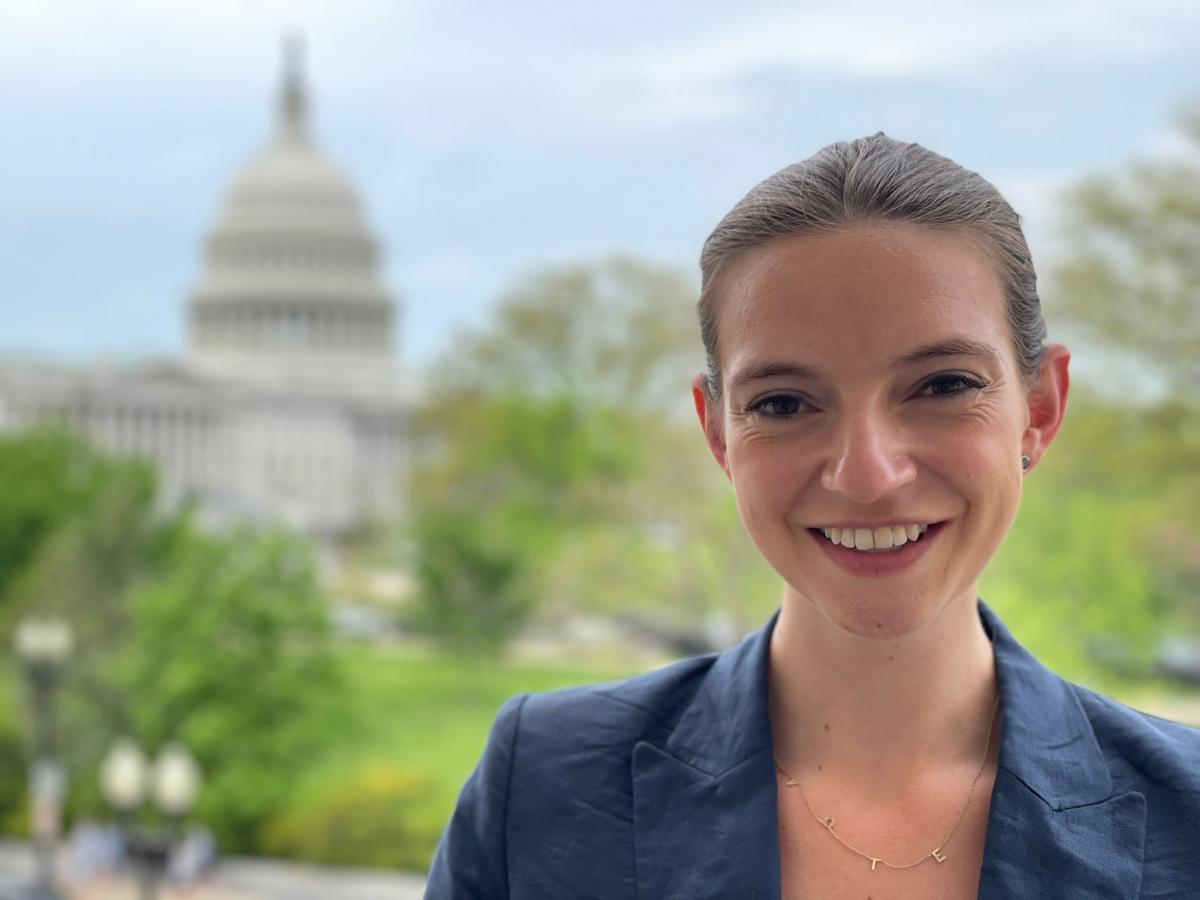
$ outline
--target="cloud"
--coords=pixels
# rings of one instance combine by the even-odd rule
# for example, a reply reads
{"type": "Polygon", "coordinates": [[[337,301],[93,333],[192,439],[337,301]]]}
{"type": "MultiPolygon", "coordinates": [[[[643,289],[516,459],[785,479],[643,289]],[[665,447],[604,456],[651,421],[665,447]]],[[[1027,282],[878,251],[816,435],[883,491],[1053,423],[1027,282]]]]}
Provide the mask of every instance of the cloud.
{"type": "Polygon", "coordinates": [[[238,96],[257,75],[274,76],[279,38],[287,28],[305,31],[323,90],[401,116],[417,107],[448,138],[463,139],[452,123],[482,121],[496,128],[529,129],[550,115],[591,133],[608,130],[661,131],[683,124],[733,120],[754,110],[753,78],[775,74],[830,75],[870,82],[943,77],[957,79],[1010,63],[1027,69],[1031,59],[1138,60],[1190,45],[1200,35],[1200,4],[1181,0],[1032,2],[977,4],[937,0],[918,5],[862,0],[816,6],[749,4],[736,10],[699,3],[678,14],[649,17],[634,0],[611,0],[601,9],[562,10],[522,1],[494,8],[445,0],[402,3],[355,0],[334,4],[312,0],[207,0],[202,4],[117,0],[101,5],[50,0],[9,0],[0,11],[0,70],[9,86],[33,79],[39,96],[169,96],[174,90],[217,99],[238,96]]]}
{"type": "Polygon", "coordinates": [[[735,23],[723,22],[705,32],[644,47],[618,61],[607,55],[586,60],[584,71],[592,77],[581,80],[602,87],[585,108],[602,114],[607,126],[622,121],[630,127],[670,127],[685,121],[736,117],[754,106],[750,78],[771,73],[826,74],[870,81],[945,77],[958,79],[1011,62],[1024,65],[1041,55],[1060,60],[1133,60],[1150,58],[1193,42],[1200,27],[1200,5],[1169,0],[1132,5],[1096,2],[977,4],[941,1],[919,5],[870,2],[847,3],[816,10],[755,12],[753,7],[735,23]]]}
{"type": "MultiPolygon", "coordinates": [[[[455,320],[472,318],[520,272],[549,259],[594,256],[618,244],[691,265],[707,224],[762,175],[827,141],[880,128],[956,155],[994,180],[1028,221],[1033,242],[1045,231],[1057,185],[1095,165],[1114,166],[1148,141],[1169,153],[1173,138],[1157,135],[1166,102],[1198,82],[1188,54],[1200,41],[1200,3],[1178,0],[973,3],[757,2],[735,6],[723,0],[654,4],[631,0],[582,5],[529,0],[494,5],[465,0],[281,0],[166,3],[143,0],[8,0],[0,6],[0,116],[17,126],[0,131],[0,153],[19,174],[0,189],[12,295],[60,313],[68,300],[108,310],[138,335],[133,293],[173,309],[196,267],[196,246],[231,177],[268,135],[281,36],[290,27],[306,33],[319,143],[360,188],[388,258],[388,281],[407,297],[413,348],[433,346],[455,320]],[[79,271],[78,284],[58,274],[79,271]]],[[[60,327],[32,321],[15,339],[36,333],[58,342],[60,327]]]]}

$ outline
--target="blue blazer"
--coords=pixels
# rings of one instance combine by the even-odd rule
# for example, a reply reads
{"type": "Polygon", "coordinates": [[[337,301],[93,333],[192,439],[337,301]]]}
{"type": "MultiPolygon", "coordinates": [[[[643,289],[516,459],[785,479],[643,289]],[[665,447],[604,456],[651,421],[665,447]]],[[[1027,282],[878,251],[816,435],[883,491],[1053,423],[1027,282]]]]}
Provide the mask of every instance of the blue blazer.
{"type": "MultiPolygon", "coordinates": [[[[627,681],[512,698],[497,716],[480,763],[464,787],[433,862],[425,898],[588,898],[644,900],[781,897],[775,772],[767,700],[768,645],[778,612],[765,627],[724,653],[694,658],[627,681]]],[[[1200,898],[1200,731],[1140,713],[1050,673],[1022,648],[990,609],[980,602],[980,616],[994,646],[1001,702],[1002,734],[981,875],[979,898],[1118,898],[1200,898]]]]}

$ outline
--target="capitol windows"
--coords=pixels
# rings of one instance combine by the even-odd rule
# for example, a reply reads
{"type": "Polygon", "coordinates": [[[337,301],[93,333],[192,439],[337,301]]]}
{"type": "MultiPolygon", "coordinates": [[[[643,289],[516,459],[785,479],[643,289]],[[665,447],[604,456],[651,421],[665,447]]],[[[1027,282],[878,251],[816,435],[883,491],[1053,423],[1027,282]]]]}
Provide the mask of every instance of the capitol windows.
{"type": "Polygon", "coordinates": [[[252,332],[254,339],[254,347],[269,347],[273,345],[272,336],[273,317],[269,309],[259,307],[254,310],[252,332]]]}
{"type": "Polygon", "coordinates": [[[286,348],[288,344],[288,323],[284,310],[277,308],[271,308],[264,311],[264,333],[267,346],[274,348],[286,348]]]}
{"type": "Polygon", "coordinates": [[[300,323],[299,345],[307,349],[312,348],[315,344],[316,323],[317,323],[316,311],[312,306],[302,307],[298,312],[298,316],[300,323]]]}
{"type": "Polygon", "coordinates": [[[232,309],[235,326],[234,335],[235,346],[244,347],[253,346],[253,331],[258,310],[252,307],[240,307],[232,309]]]}
{"type": "Polygon", "coordinates": [[[366,325],[365,337],[364,344],[371,349],[377,349],[380,342],[381,326],[380,317],[377,311],[373,310],[368,310],[364,312],[364,318],[366,325]]]}
{"type": "Polygon", "coordinates": [[[216,311],[208,307],[199,307],[194,312],[196,331],[200,342],[206,345],[211,345],[217,343],[220,337],[218,329],[219,320],[215,313],[216,311]]]}
{"type": "Polygon", "coordinates": [[[328,344],[327,329],[327,312],[322,308],[318,306],[313,309],[314,321],[312,340],[312,347],[318,350],[322,350],[326,348],[328,344]]]}
{"type": "Polygon", "coordinates": [[[377,347],[381,350],[387,350],[390,345],[390,327],[391,321],[388,309],[384,308],[379,310],[377,314],[377,347]]]}
{"type": "Polygon", "coordinates": [[[332,350],[336,351],[340,349],[342,345],[342,332],[343,334],[342,320],[343,312],[339,309],[335,309],[331,315],[329,323],[329,346],[332,350]]]}

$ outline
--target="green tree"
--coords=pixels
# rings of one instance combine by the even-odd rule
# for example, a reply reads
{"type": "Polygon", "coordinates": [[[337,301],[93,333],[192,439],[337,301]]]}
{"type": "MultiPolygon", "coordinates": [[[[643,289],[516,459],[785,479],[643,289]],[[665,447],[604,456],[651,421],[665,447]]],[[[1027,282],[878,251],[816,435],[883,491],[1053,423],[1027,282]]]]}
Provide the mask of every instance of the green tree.
{"type": "Polygon", "coordinates": [[[629,424],[612,410],[590,409],[578,397],[539,397],[509,393],[491,395],[485,392],[448,410],[437,410],[426,434],[436,434],[439,450],[425,459],[414,486],[413,536],[416,546],[416,572],[422,599],[418,620],[457,648],[495,654],[527,622],[544,594],[544,570],[573,532],[613,515],[613,486],[632,476],[638,463],[629,441],[621,439],[629,424]]]}
{"type": "Polygon", "coordinates": [[[1097,593],[1089,608],[1103,621],[1102,608],[1124,609],[1133,630],[1141,634],[1147,621],[1158,631],[1180,625],[1200,630],[1200,575],[1195,562],[1200,536],[1200,346],[1200,118],[1195,109],[1179,122],[1186,152],[1174,157],[1135,163],[1123,171],[1086,179],[1065,195],[1060,220],[1059,247],[1047,293],[1047,318],[1071,337],[1080,372],[1098,371],[1085,364],[1098,353],[1123,364],[1077,380],[1066,427],[1050,457],[1058,493],[1068,509],[1082,492],[1107,505],[1094,510],[1124,535],[1126,548],[1137,548],[1128,566],[1149,569],[1154,587],[1132,592],[1148,602],[1138,610],[1126,607],[1130,587],[1117,577],[1092,584],[1097,593]]]}
{"type": "Polygon", "coordinates": [[[1048,304],[1052,316],[1099,346],[1133,360],[1163,380],[1172,396],[1195,407],[1200,404],[1200,225],[1200,110],[1195,110],[1181,120],[1181,131],[1190,152],[1178,158],[1136,163],[1120,174],[1089,177],[1070,191],[1063,206],[1060,233],[1063,247],[1054,269],[1048,304]]]}
{"type": "Polygon", "coordinates": [[[1017,522],[982,580],[981,595],[996,606],[1039,659],[1066,676],[1103,688],[1115,670],[1139,677],[1149,672],[1155,647],[1164,630],[1168,599],[1154,553],[1154,524],[1157,520],[1156,504],[1143,495],[1105,493],[1101,487],[1070,488],[1069,458],[1061,455],[1055,471],[1044,465],[1026,489],[1017,522]]]}
{"type": "MultiPolygon", "coordinates": [[[[198,812],[231,850],[254,851],[260,824],[284,804],[296,770],[349,737],[346,727],[332,728],[341,693],[340,671],[331,652],[325,600],[318,589],[307,543],[283,532],[240,529],[224,535],[202,532],[187,508],[164,514],[156,505],[154,471],[146,464],[107,458],[77,436],[55,428],[8,436],[0,445],[0,531],[7,562],[7,615],[11,620],[24,613],[65,617],[73,629],[76,643],[62,689],[62,743],[72,772],[72,803],[75,810],[99,814],[103,808],[96,781],[98,763],[116,736],[131,735],[153,751],[170,739],[181,739],[195,751],[208,779],[198,812]]],[[[0,733],[0,748],[12,743],[0,733]]]]}
{"type": "Polygon", "coordinates": [[[188,527],[174,543],[160,575],[139,585],[128,598],[132,627],[120,654],[111,658],[104,674],[115,693],[123,698],[128,730],[150,748],[176,738],[193,750],[207,778],[196,815],[213,826],[226,847],[255,850],[261,825],[289,799],[297,771],[347,738],[346,721],[340,711],[341,673],[331,649],[327,606],[317,584],[308,543],[280,530],[258,531],[245,526],[219,536],[188,527]]]}
{"type": "Polygon", "coordinates": [[[708,456],[691,407],[688,385],[703,363],[691,281],[678,272],[627,258],[539,272],[506,297],[488,327],[457,342],[452,355],[432,368],[417,429],[420,438],[414,472],[414,530],[423,619],[460,646],[463,634],[497,649],[535,614],[563,616],[584,608],[672,621],[677,629],[696,631],[698,618],[710,612],[732,612],[740,624],[748,620],[746,597],[763,597],[749,606],[769,610],[779,595],[765,565],[747,549],[724,478],[708,456]]]}
{"type": "MultiPolygon", "coordinates": [[[[88,778],[113,728],[121,719],[122,701],[98,674],[100,666],[119,650],[131,624],[124,598],[137,579],[153,570],[170,539],[172,521],[154,514],[155,471],[143,462],[107,458],[77,435],[56,426],[6,434],[0,441],[0,581],[5,587],[2,610],[3,653],[15,678],[18,665],[12,654],[12,627],[25,615],[52,616],[64,619],[73,627],[75,649],[67,667],[61,696],[62,744],[76,778],[88,778]]],[[[23,769],[28,737],[17,730],[0,740],[6,752],[17,749],[16,766],[23,769]]],[[[15,729],[27,723],[23,701],[10,725],[15,729]]]]}
{"type": "Polygon", "coordinates": [[[466,386],[490,393],[579,398],[588,408],[618,408],[676,415],[689,409],[679,401],[686,397],[691,377],[704,364],[695,309],[697,286],[677,269],[627,257],[616,257],[598,263],[570,265],[542,270],[529,275],[501,299],[495,316],[485,329],[466,335],[430,370],[431,401],[438,401],[437,391],[466,386]]]}
{"type": "MultiPolygon", "coordinates": [[[[95,450],[88,442],[60,426],[46,426],[0,435],[0,600],[7,611],[3,617],[8,627],[28,600],[14,595],[14,588],[49,536],[66,526],[76,527],[94,517],[106,520],[128,514],[139,520],[145,520],[156,490],[156,475],[151,467],[139,461],[110,459],[95,450]]],[[[130,546],[148,537],[139,529],[132,532],[109,529],[108,539],[127,542],[125,547],[110,546],[98,552],[110,565],[88,574],[105,581],[105,590],[129,574],[121,563],[129,558],[130,546]]],[[[61,586],[50,588],[56,603],[68,603],[79,591],[64,582],[74,574],[63,570],[61,586]]]]}

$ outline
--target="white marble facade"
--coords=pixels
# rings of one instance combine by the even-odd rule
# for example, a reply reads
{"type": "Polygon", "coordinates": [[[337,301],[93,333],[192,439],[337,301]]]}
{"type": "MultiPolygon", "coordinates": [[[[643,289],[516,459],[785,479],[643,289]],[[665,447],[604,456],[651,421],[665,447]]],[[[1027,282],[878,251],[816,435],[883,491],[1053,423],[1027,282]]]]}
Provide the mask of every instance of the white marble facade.
{"type": "Polygon", "coordinates": [[[372,516],[395,520],[402,508],[406,394],[394,357],[395,302],[378,280],[378,252],[352,188],[321,155],[311,140],[298,47],[286,53],[277,132],[267,149],[236,178],[205,246],[203,273],[187,302],[187,352],[184,359],[84,365],[31,361],[0,361],[0,429],[20,428],[49,417],[76,427],[110,452],[149,457],[159,465],[165,503],[193,494],[206,521],[217,525],[241,519],[280,521],[316,536],[333,537],[372,516]]]}

